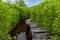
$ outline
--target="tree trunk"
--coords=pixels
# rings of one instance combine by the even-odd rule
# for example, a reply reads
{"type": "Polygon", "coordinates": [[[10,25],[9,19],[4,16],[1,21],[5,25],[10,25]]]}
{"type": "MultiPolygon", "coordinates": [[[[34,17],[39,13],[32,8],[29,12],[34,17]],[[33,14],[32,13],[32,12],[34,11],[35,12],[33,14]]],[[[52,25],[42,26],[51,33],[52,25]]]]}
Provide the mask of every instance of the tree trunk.
{"type": "Polygon", "coordinates": [[[26,31],[26,40],[32,40],[32,36],[31,33],[30,28],[31,27],[27,26],[26,31]]]}

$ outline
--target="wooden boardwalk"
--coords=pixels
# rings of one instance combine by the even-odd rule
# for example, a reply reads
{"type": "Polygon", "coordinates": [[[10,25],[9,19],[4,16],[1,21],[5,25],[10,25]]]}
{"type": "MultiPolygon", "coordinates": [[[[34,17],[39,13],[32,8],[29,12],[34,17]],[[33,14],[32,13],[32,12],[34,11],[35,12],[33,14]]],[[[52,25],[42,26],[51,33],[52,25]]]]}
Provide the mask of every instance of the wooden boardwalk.
{"type": "Polygon", "coordinates": [[[36,24],[37,23],[31,22],[31,19],[27,19],[29,20],[26,20],[26,24],[30,26],[30,28],[32,35],[32,40],[52,40],[49,33],[46,32],[46,30],[44,30],[44,27],[41,27],[36,24]]]}
{"type": "MultiPolygon", "coordinates": [[[[28,19],[27,21],[26,19],[26,24],[30,27],[31,35],[31,37],[30,38],[32,37],[32,39],[30,39],[29,38],[28,36],[27,39],[25,38],[27,37],[23,37],[22,40],[47,40],[52,40],[49,33],[46,32],[46,30],[44,30],[44,27],[41,27],[39,26],[35,23],[30,20],[32,19],[28,19]]],[[[18,40],[21,40],[19,37],[18,36],[18,40]]],[[[24,34],[23,33],[23,35],[24,35],[24,34]]]]}

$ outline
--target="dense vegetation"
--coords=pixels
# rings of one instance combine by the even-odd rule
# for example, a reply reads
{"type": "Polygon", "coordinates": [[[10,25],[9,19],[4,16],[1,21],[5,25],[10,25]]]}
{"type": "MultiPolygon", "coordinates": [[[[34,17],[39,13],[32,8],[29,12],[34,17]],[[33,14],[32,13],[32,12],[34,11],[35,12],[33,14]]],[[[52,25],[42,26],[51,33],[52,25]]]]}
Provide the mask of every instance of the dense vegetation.
{"type": "Polygon", "coordinates": [[[30,14],[28,14],[29,12],[28,8],[29,10],[29,8],[21,6],[18,4],[14,4],[2,2],[0,2],[0,40],[11,40],[12,39],[8,33],[13,27],[16,27],[16,25],[20,20],[22,18],[28,18],[28,16],[26,16],[30,14]]]}
{"type": "Polygon", "coordinates": [[[2,2],[0,0],[0,40],[11,40],[11,38],[9,34],[7,33],[14,27],[16,27],[16,25],[20,20],[22,18],[31,18],[32,20],[33,21],[34,21],[39,24],[39,25],[44,27],[46,31],[50,33],[51,35],[51,37],[52,35],[55,40],[59,39],[57,40],[59,40],[60,36],[60,22],[59,24],[60,20],[59,21],[60,17],[60,2],[59,4],[60,1],[58,0],[59,1],[55,0],[49,0],[47,1],[48,0],[44,1],[45,2],[41,3],[36,6],[34,6],[30,8],[24,6],[24,7],[18,4],[14,4],[2,2]]]}
{"type": "Polygon", "coordinates": [[[11,28],[16,26],[16,24],[19,20],[20,16],[19,11],[16,9],[15,9],[13,5],[8,3],[9,4],[1,2],[0,3],[0,40],[9,40],[10,39],[8,33],[11,29],[11,28]]]}
{"type": "Polygon", "coordinates": [[[44,27],[55,39],[56,40],[58,39],[59,40],[60,36],[60,19],[59,21],[60,17],[60,4],[58,0],[51,0],[53,1],[50,0],[48,1],[46,1],[36,6],[33,6],[31,9],[30,18],[34,20],[32,21],[34,21],[39,24],[39,25],[44,27]]]}

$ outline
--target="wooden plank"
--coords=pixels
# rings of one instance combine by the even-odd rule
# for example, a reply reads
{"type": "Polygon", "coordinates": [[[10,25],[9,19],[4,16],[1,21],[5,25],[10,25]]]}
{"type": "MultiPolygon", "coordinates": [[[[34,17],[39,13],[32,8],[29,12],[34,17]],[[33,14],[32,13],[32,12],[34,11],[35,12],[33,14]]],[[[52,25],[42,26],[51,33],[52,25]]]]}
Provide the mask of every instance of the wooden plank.
{"type": "Polygon", "coordinates": [[[28,19],[25,21],[30,22],[32,21],[32,19],[28,19]]]}
{"type": "Polygon", "coordinates": [[[45,32],[45,30],[31,30],[31,32],[39,32],[37,33],[41,32],[45,32]]]}
{"type": "Polygon", "coordinates": [[[34,27],[38,27],[38,25],[34,24],[28,26],[30,26],[30,28],[34,27]]]}
{"type": "Polygon", "coordinates": [[[28,25],[36,24],[34,22],[26,22],[27,26],[28,25]]]}
{"type": "Polygon", "coordinates": [[[52,40],[50,39],[37,39],[33,38],[32,40],[52,40]]]}
{"type": "Polygon", "coordinates": [[[35,27],[30,29],[34,30],[44,30],[44,28],[42,27],[35,27]]]}
{"type": "Polygon", "coordinates": [[[50,37],[50,34],[48,33],[43,33],[39,34],[34,34],[33,37],[39,39],[43,38],[42,39],[48,38],[47,39],[51,38],[50,37]]]}
{"type": "Polygon", "coordinates": [[[32,40],[46,40],[44,39],[37,39],[33,38],[32,40]]]}

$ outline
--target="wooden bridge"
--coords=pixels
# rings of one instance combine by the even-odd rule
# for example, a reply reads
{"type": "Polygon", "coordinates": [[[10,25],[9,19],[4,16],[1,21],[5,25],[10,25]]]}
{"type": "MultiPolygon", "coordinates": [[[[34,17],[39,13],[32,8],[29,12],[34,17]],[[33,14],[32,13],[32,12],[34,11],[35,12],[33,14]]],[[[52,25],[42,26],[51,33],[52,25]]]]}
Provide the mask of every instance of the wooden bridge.
{"type": "MultiPolygon", "coordinates": [[[[25,35],[26,39],[24,40],[52,40],[49,33],[46,32],[46,30],[44,30],[44,27],[41,27],[39,26],[35,23],[30,20],[32,19],[27,19],[29,20],[26,20],[27,27],[26,31],[27,29],[26,33],[26,37],[25,35]],[[28,31],[28,35],[27,33],[28,31]]],[[[19,39],[19,38],[18,37],[18,39],[19,39]]],[[[23,39],[24,39],[24,38],[23,37],[23,39]]]]}

